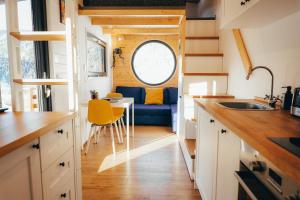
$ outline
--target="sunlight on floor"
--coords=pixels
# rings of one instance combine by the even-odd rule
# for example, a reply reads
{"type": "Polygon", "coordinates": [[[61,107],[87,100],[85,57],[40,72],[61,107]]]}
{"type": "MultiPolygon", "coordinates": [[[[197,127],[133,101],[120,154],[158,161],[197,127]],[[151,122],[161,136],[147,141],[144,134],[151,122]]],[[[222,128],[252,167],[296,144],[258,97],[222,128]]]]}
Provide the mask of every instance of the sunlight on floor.
{"type": "Polygon", "coordinates": [[[157,150],[166,146],[174,143],[178,141],[178,139],[176,135],[172,135],[170,136],[164,137],[163,139],[159,139],[151,143],[142,146],[131,150],[128,152],[126,151],[120,152],[115,155],[111,154],[105,157],[98,170],[98,174],[106,170],[126,162],[157,150]]]}

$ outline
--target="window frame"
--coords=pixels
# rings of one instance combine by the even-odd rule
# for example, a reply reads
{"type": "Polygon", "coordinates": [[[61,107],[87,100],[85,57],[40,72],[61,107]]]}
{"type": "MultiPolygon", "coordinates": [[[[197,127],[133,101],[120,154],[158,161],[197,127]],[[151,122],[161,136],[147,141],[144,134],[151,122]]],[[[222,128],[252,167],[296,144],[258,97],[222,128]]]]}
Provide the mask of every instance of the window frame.
{"type": "Polygon", "coordinates": [[[131,61],[131,67],[134,74],[137,79],[144,84],[151,86],[157,86],[162,85],[169,81],[171,79],[172,79],[177,69],[177,60],[176,55],[174,51],[170,46],[170,45],[165,42],[164,42],[160,40],[149,40],[140,44],[135,50],[132,56],[131,61]],[[142,80],[141,79],[137,74],[135,70],[134,63],[134,59],[136,55],[136,54],[139,50],[141,48],[145,45],[149,44],[150,43],[158,43],[163,45],[169,49],[172,54],[174,61],[174,65],[173,70],[169,77],[164,81],[159,83],[154,84],[148,83],[142,80]]]}

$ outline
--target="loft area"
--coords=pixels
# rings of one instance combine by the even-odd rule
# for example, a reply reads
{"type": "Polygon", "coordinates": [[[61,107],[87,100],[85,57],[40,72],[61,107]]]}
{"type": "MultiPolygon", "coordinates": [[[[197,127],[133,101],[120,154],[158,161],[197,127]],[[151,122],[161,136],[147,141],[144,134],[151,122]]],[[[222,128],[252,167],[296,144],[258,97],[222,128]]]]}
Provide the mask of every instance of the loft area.
{"type": "Polygon", "coordinates": [[[127,1],[121,0],[109,0],[111,1],[103,0],[84,0],[83,3],[85,7],[99,7],[97,6],[106,7],[117,7],[121,6],[128,7],[159,7],[163,6],[170,7],[181,7],[186,5],[186,3],[197,3],[201,0],[125,0],[127,1]]]}
{"type": "Polygon", "coordinates": [[[90,8],[96,9],[99,7],[105,8],[106,7],[110,8],[113,7],[118,7],[118,8],[122,7],[126,8],[139,7],[149,7],[153,8],[157,7],[161,8],[164,7],[168,7],[179,8],[186,7],[186,15],[187,19],[196,20],[198,19],[213,20],[215,19],[215,1],[213,0],[165,0],[167,1],[161,0],[128,0],[124,1],[120,0],[109,0],[111,1],[103,0],[83,0],[83,9],[87,8],[88,9],[92,9],[90,8]]]}

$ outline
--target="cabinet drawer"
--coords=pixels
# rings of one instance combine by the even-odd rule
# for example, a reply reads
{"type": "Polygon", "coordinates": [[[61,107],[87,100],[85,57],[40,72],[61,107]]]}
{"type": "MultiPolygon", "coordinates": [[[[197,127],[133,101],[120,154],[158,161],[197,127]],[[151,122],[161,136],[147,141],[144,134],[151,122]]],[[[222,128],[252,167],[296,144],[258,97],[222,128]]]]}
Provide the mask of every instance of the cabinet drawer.
{"type": "Polygon", "coordinates": [[[74,163],[73,148],[72,148],[57,160],[53,162],[51,166],[44,171],[42,177],[43,177],[44,195],[45,196],[50,196],[48,195],[52,193],[53,188],[56,188],[56,185],[61,183],[64,182],[72,177],[74,177],[75,170],[74,169],[74,163]]]}
{"type": "Polygon", "coordinates": [[[42,171],[43,171],[47,168],[56,160],[68,150],[73,144],[72,122],[73,121],[69,121],[61,126],[48,133],[40,138],[41,161],[42,171]]]}
{"type": "Polygon", "coordinates": [[[74,176],[72,176],[72,177],[64,181],[58,183],[54,185],[48,190],[47,197],[45,194],[44,199],[45,200],[75,200],[75,191],[74,176]]]}

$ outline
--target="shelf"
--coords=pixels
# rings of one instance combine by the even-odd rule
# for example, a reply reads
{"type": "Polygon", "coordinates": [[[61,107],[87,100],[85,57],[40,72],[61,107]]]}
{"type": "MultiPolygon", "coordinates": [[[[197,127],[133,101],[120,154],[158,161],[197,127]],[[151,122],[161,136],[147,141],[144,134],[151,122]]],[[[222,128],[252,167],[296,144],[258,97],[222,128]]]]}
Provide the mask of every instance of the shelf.
{"type": "Polygon", "coordinates": [[[233,99],[236,97],[232,95],[222,94],[224,95],[220,94],[215,94],[217,95],[192,95],[192,98],[207,98],[211,99],[212,98],[229,99],[233,99]]]}
{"type": "Polygon", "coordinates": [[[13,82],[21,85],[68,85],[68,81],[65,79],[14,79],[13,82]]]}
{"type": "Polygon", "coordinates": [[[26,31],[24,32],[10,32],[10,35],[14,37],[19,40],[24,41],[64,41],[65,39],[65,32],[63,31],[35,31],[29,32],[31,31],[26,31]]]}
{"type": "Polygon", "coordinates": [[[226,73],[184,73],[184,76],[227,76],[230,74],[226,73]]]}

